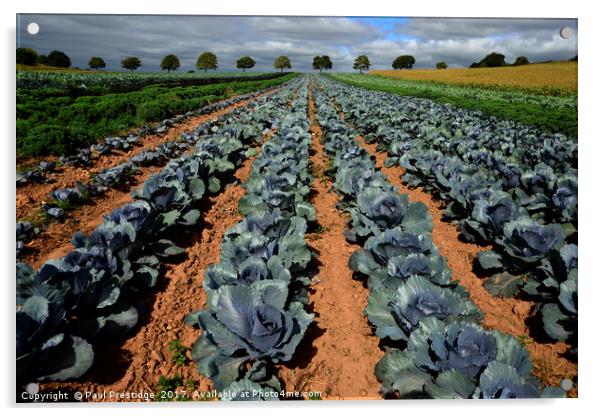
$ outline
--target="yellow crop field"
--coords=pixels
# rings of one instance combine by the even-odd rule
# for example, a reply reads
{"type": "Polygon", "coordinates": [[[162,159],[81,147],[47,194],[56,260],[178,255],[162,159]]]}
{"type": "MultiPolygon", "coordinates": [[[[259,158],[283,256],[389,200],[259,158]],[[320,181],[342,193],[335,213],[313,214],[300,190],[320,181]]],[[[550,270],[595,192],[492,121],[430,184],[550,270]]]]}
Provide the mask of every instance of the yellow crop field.
{"type": "Polygon", "coordinates": [[[494,68],[465,68],[431,69],[393,70],[378,70],[370,71],[370,74],[412,80],[431,81],[454,84],[478,86],[499,86],[503,88],[516,88],[541,92],[558,90],[573,94],[577,93],[577,84],[578,62],[555,62],[511,67],[513,66],[494,68]]]}

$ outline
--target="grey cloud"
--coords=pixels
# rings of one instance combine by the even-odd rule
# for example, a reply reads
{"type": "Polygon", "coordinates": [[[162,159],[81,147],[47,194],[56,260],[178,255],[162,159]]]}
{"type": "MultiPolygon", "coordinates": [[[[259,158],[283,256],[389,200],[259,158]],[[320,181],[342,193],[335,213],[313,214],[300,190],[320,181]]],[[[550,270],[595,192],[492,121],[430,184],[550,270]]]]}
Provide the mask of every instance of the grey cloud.
{"type": "Polygon", "coordinates": [[[394,57],[403,54],[410,54],[416,57],[416,68],[433,68],[438,61],[446,61],[450,66],[465,67],[494,51],[506,55],[507,62],[513,62],[517,56],[525,55],[533,62],[549,60],[564,60],[572,58],[577,53],[578,33],[576,19],[454,19],[414,18],[402,23],[398,23],[394,30],[398,38],[380,40],[358,45],[353,50],[354,54],[370,50],[371,60],[375,67],[390,68],[394,57]],[[562,39],[559,34],[560,28],[569,25],[573,30],[573,36],[569,39],[562,39]]]}
{"type": "Polygon", "coordinates": [[[521,36],[538,37],[550,33],[558,34],[561,27],[568,26],[575,30],[577,29],[577,19],[512,19],[490,18],[412,18],[405,22],[396,23],[394,31],[399,34],[412,36],[421,39],[479,38],[484,37],[511,36],[517,35],[521,36]]]}
{"type": "Polygon", "coordinates": [[[381,34],[375,27],[362,24],[347,18],[334,18],[318,17],[314,18],[300,17],[277,17],[275,18],[250,18],[250,24],[251,28],[265,35],[272,36],[277,39],[299,41],[315,41],[348,44],[378,38],[381,34]]]}
{"type": "Polygon", "coordinates": [[[548,60],[566,60],[576,55],[576,45],[569,41],[561,39],[558,35],[558,39],[548,39],[543,41],[518,38],[502,39],[476,38],[459,40],[455,39],[420,41],[414,40],[407,41],[403,40],[395,41],[387,40],[365,45],[360,45],[352,50],[352,55],[358,55],[367,50],[372,51],[369,55],[374,68],[383,68],[390,69],[393,59],[397,56],[403,54],[412,54],[416,59],[416,68],[433,68],[438,61],[444,61],[453,67],[464,67],[475,61],[479,60],[487,54],[493,51],[505,54],[507,62],[513,62],[517,56],[525,55],[533,62],[548,60]]]}
{"type": "Polygon", "coordinates": [[[311,70],[311,58],[318,54],[328,54],[338,57],[340,45],[350,46],[357,42],[376,38],[381,34],[376,28],[345,18],[259,17],[217,16],[122,16],[60,15],[22,15],[19,30],[20,46],[32,47],[42,53],[47,53],[54,49],[64,50],[71,58],[75,66],[85,67],[91,55],[103,56],[110,69],[118,69],[120,60],[127,55],[139,56],[143,64],[140,70],[158,70],[161,57],[169,53],[175,53],[181,60],[183,69],[192,69],[199,53],[206,50],[214,51],[218,55],[220,70],[235,70],[235,61],[242,55],[250,55],[257,61],[257,70],[270,70],[276,56],[287,53],[297,70],[311,70]],[[35,20],[41,27],[39,35],[33,36],[26,34],[26,24],[35,20]]]}
{"type": "Polygon", "coordinates": [[[207,16],[180,16],[70,15],[20,15],[17,40],[20,46],[32,47],[40,53],[48,53],[54,49],[62,50],[70,56],[74,66],[86,67],[90,57],[94,55],[102,56],[108,64],[108,69],[118,69],[122,57],[130,55],[139,56],[143,63],[141,70],[158,70],[160,59],[168,53],[176,53],[182,64],[181,70],[193,69],[197,56],[206,49],[218,54],[219,70],[235,70],[235,60],[244,55],[251,55],[257,62],[256,70],[271,70],[274,57],[283,54],[289,56],[295,70],[310,71],[313,56],[326,53],[332,57],[335,71],[350,71],[353,60],[359,54],[368,54],[375,68],[389,68],[393,59],[400,54],[409,53],[417,58],[417,67],[433,67],[438,60],[444,60],[455,66],[467,65],[494,50],[506,54],[509,61],[519,55],[527,55],[531,60],[568,59],[577,51],[576,21],[564,19],[558,21],[535,19],[437,19],[411,18],[397,25],[393,32],[350,18],[338,18],[207,16]],[[560,25],[574,26],[575,36],[570,40],[562,40],[558,34],[560,25]],[[32,20],[40,25],[40,34],[33,36],[26,34],[26,26],[32,20]]]}

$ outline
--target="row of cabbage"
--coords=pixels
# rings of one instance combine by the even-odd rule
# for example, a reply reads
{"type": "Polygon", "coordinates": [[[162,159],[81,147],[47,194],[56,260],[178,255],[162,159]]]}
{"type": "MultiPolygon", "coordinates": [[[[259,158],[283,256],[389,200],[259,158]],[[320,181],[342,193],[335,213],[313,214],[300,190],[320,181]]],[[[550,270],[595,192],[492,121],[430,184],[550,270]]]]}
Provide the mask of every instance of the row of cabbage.
{"type": "Polygon", "coordinates": [[[261,94],[280,87],[271,87],[263,90],[237,96],[206,105],[197,110],[162,120],[155,127],[143,126],[134,134],[130,134],[124,137],[107,137],[99,143],[92,145],[88,148],[82,148],[75,151],[73,155],[63,155],[59,157],[58,162],[50,161],[42,161],[28,170],[16,174],[16,187],[32,183],[43,183],[51,181],[53,174],[57,172],[57,168],[61,166],[68,166],[91,167],[100,156],[110,154],[115,151],[128,151],[134,147],[142,145],[141,136],[166,133],[168,129],[184,122],[193,117],[212,113],[226,108],[239,102],[255,98],[261,94]]]}
{"type": "Polygon", "coordinates": [[[136,325],[145,308],[142,294],[157,285],[165,261],[177,260],[185,251],[175,243],[186,243],[188,235],[199,232],[201,211],[208,193],[216,193],[235,180],[234,173],[253,148],[262,141],[262,131],[278,126],[280,117],[297,86],[293,83],[262,103],[252,103],[245,114],[226,119],[212,135],[198,141],[194,153],[173,160],[158,173],[146,180],[141,188],[132,193],[134,201],[112,211],[90,235],[75,233],[72,242],[75,248],[60,259],[48,261],[35,271],[23,263],[17,263],[17,308],[16,317],[17,379],[19,383],[35,380],[64,380],[82,376],[94,362],[94,344],[118,342],[136,325]],[[239,139],[244,131],[251,129],[258,133],[244,142],[239,139]]]}
{"type": "Polygon", "coordinates": [[[340,208],[349,212],[351,218],[347,238],[364,246],[350,257],[349,266],[358,277],[366,281],[370,292],[365,314],[386,347],[386,353],[376,366],[376,374],[382,385],[381,393],[387,398],[512,398],[553,396],[562,394],[557,388],[540,390],[538,382],[532,375],[529,354],[516,338],[494,330],[487,330],[482,327],[482,314],[462,286],[451,280],[451,270],[431,239],[432,223],[426,206],[421,203],[410,203],[406,194],[401,195],[375,167],[371,156],[354,141],[356,132],[341,121],[326,95],[316,90],[317,115],[324,132],[324,147],[333,160],[331,173],[334,177],[334,188],[341,196],[340,208]]]}
{"type": "Polygon", "coordinates": [[[248,78],[268,79],[280,75],[280,73],[274,74],[262,72],[196,72],[192,73],[184,72],[172,72],[168,73],[160,72],[97,72],[91,73],[81,72],[34,71],[28,70],[16,70],[16,87],[19,89],[32,90],[44,88],[63,89],[78,89],[85,90],[89,88],[101,87],[113,90],[117,92],[138,89],[148,85],[165,83],[170,81],[174,83],[178,81],[189,81],[187,84],[193,84],[190,81],[198,80],[200,85],[214,81],[224,81],[248,78]]]}
{"type": "MultiPolygon", "coordinates": [[[[178,141],[167,141],[137,154],[125,162],[113,167],[108,168],[94,175],[88,183],[78,183],[73,187],[55,189],[49,193],[49,200],[41,205],[41,209],[47,221],[65,219],[68,210],[89,202],[91,198],[103,195],[109,188],[126,190],[130,187],[135,176],[140,175],[142,167],[166,165],[169,161],[192,149],[199,139],[215,133],[224,121],[240,118],[235,127],[238,139],[245,141],[259,134],[258,125],[245,122],[246,108],[240,107],[214,120],[207,121],[191,131],[183,132],[178,141]]],[[[94,154],[105,155],[116,150],[127,151],[133,147],[142,144],[140,136],[130,135],[126,137],[108,137],[101,143],[79,152],[77,156],[71,156],[69,162],[64,161],[63,164],[71,164],[84,167],[92,166],[91,150],[95,150],[94,154]]],[[[26,244],[41,230],[25,220],[16,223],[16,253],[18,258],[22,253],[26,244]]],[[[268,91],[259,91],[207,106],[196,112],[179,117],[187,118],[200,114],[207,114],[227,107],[238,101],[253,99],[268,91]]],[[[56,167],[56,162],[42,161],[36,169],[29,172],[52,172],[56,167]]],[[[162,121],[161,126],[172,126],[180,122],[170,119],[162,121]]],[[[270,96],[266,95],[259,102],[265,102],[270,96]]],[[[49,180],[48,176],[38,176],[44,181],[49,180]]],[[[19,185],[19,174],[16,181],[19,185]]]]}
{"type": "Polygon", "coordinates": [[[483,116],[482,114],[437,104],[430,101],[359,89],[321,79],[332,99],[336,101],[347,118],[369,142],[377,141],[379,150],[388,152],[387,166],[400,165],[406,170],[403,179],[409,186],[420,186],[446,202],[446,217],[456,222],[463,236],[469,241],[493,246],[493,250],[478,253],[477,264],[486,276],[485,286],[491,294],[506,297],[519,295],[536,301],[536,315],[548,336],[555,340],[568,341],[574,346],[572,353],[576,356],[577,313],[577,140],[558,134],[547,134],[516,123],[483,116]]]}
{"type": "Polygon", "coordinates": [[[311,142],[307,112],[307,85],[305,80],[302,89],[285,116],[276,135],[263,145],[261,153],[253,163],[251,176],[244,186],[247,194],[239,201],[239,209],[244,219],[225,232],[221,245],[220,262],[209,267],[204,276],[203,286],[207,296],[206,308],[190,314],[187,318],[188,323],[202,327],[202,334],[193,347],[192,354],[201,373],[212,380],[215,388],[223,400],[277,400],[282,389],[274,364],[290,361],[313,318],[307,310],[307,286],[309,282],[306,271],[311,255],[304,238],[308,221],[315,221],[315,209],[307,201],[311,179],[309,164],[309,147],[311,142]]]}
{"type": "Polygon", "coordinates": [[[337,80],[359,86],[370,85],[370,89],[388,90],[405,88],[413,92],[414,96],[423,96],[436,97],[440,96],[479,102],[495,102],[518,103],[557,110],[578,111],[577,95],[573,92],[559,88],[555,90],[556,95],[542,95],[543,89],[521,90],[515,86],[509,87],[479,84],[467,85],[438,82],[429,82],[379,75],[368,77],[355,73],[335,73],[328,76],[337,80]]]}

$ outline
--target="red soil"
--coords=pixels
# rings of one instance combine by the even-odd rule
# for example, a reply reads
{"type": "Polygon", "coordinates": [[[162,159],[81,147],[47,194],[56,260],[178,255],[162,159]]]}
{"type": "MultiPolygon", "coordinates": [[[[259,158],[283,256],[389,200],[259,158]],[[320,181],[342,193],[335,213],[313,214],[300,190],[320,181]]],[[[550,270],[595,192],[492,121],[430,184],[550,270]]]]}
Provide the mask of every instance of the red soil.
{"type": "MultiPolygon", "coordinates": [[[[45,226],[39,234],[26,244],[26,250],[21,259],[36,269],[47,260],[63,257],[73,247],[70,241],[74,233],[78,231],[89,233],[95,229],[112,210],[124,204],[132,202],[131,191],[140,186],[154,173],[160,171],[161,167],[142,167],[140,175],[136,176],[131,188],[117,189],[110,189],[102,195],[93,199],[87,204],[77,207],[73,211],[68,213],[68,218],[62,222],[52,221],[45,226]]],[[[67,186],[74,186],[76,181],[81,179],[81,175],[88,177],[88,172],[79,168],[65,167],[66,171],[61,174],[60,186],[55,183],[51,185],[47,184],[34,189],[26,187],[18,188],[17,199],[17,218],[19,211],[19,204],[27,201],[27,209],[23,204],[21,211],[31,215],[39,209],[39,205],[47,197],[50,190],[67,186]]],[[[258,99],[258,98],[237,103],[225,109],[206,115],[198,117],[171,129],[168,134],[164,136],[161,142],[179,137],[182,132],[194,129],[196,126],[258,99]]],[[[116,165],[124,161],[124,158],[114,155],[108,155],[105,162],[116,165]]],[[[147,136],[158,140],[161,136],[147,136]]],[[[190,149],[185,154],[191,153],[195,149],[190,149]]],[[[152,147],[160,143],[156,142],[152,147]]]]}
{"type": "MultiPolygon", "coordinates": [[[[200,330],[188,326],[182,321],[186,315],[205,306],[206,296],[202,288],[203,277],[206,269],[210,264],[219,262],[221,240],[225,231],[242,219],[238,210],[238,202],[245,192],[241,185],[230,185],[223,192],[209,200],[208,204],[211,208],[203,216],[203,231],[194,237],[190,247],[186,251],[187,259],[179,264],[167,264],[164,275],[160,277],[160,292],[149,294],[145,302],[150,309],[138,331],[122,345],[117,353],[111,347],[111,351],[99,350],[93,368],[84,376],[83,382],[46,383],[41,386],[43,390],[58,389],[97,393],[108,392],[157,392],[157,384],[160,376],[170,377],[181,375],[184,384],[188,381],[192,385],[177,389],[186,390],[190,396],[197,392],[211,392],[212,382],[200,374],[187,351],[188,362],[182,366],[174,364],[171,359],[172,355],[168,348],[169,342],[180,338],[184,346],[190,348],[200,334],[200,330]]],[[[236,173],[236,178],[243,183],[250,175],[252,159],[248,159],[236,173]]],[[[115,399],[99,397],[91,401],[120,401],[115,399]]],[[[201,400],[199,395],[192,399],[201,400]]]]}
{"type": "MultiPolygon", "coordinates": [[[[576,380],[577,372],[577,365],[561,356],[568,350],[569,346],[563,342],[549,343],[539,343],[530,336],[526,321],[532,314],[533,302],[512,298],[506,299],[492,296],[483,286],[483,281],[473,273],[472,265],[477,253],[491,248],[463,242],[459,240],[460,233],[454,224],[442,221],[443,203],[435,200],[420,188],[410,189],[400,180],[405,170],[398,166],[387,168],[382,165],[388,156],[376,150],[376,145],[365,143],[360,136],[357,141],[376,158],[376,165],[400,193],[408,194],[410,201],[425,203],[431,215],[434,227],[432,235],[435,244],[447,261],[453,273],[453,279],[457,280],[469,291],[472,301],[480,308],[484,315],[484,326],[510,334],[522,340],[530,354],[533,362],[533,373],[547,386],[559,386],[561,380],[565,378],[576,380]]],[[[568,394],[574,398],[578,394],[575,386],[568,394]]]]}
{"type": "MultiPolygon", "coordinates": [[[[196,116],[168,129],[165,134],[155,134],[140,137],[143,146],[136,146],[127,151],[115,151],[105,155],[98,155],[98,159],[95,159],[93,167],[60,166],[57,172],[49,175],[52,179],[52,183],[31,183],[17,188],[16,211],[16,218],[20,219],[29,215],[40,208],[40,204],[49,198],[49,193],[55,189],[73,187],[78,181],[84,183],[88,182],[91,173],[98,173],[108,168],[113,167],[125,162],[129,159],[146,150],[152,149],[162,143],[178,139],[182,133],[192,130],[207,121],[215,119],[240,107],[248,105],[251,101],[255,101],[262,96],[272,92],[267,92],[253,99],[237,102],[228,107],[208,114],[196,116]]],[[[41,160],[59,160],[55,156],[46,158],[38,158],[37,163],[41,160]]],[[[29,159],[28,164],[34,163],[35,159],[29,159]]],[[[147,169],[142,167],[143,172],[147,169]]]]}
{"type": "Polygon", "coordinates": [[[320,231],[307,236],[309,246],[318,253],[317,271],[309,298],[315,317],[315,326],[310,327],[306,336],[313,345],[302,345],[298,348],[294,362],[286,366],[280,366],[280,375],[287,391],[321,392],[322,399],[380,399],[379,384],[374,373],[375,365],[384,353],[378,347],[379,339],[373,335],[363,311],[367,304],[368,290],[358,281],[352,279],[352,273],[348,266],[349,256],[360,247],[346,243],[343,233],[347,228],[348,217],[337,210],[338,196],[333,192],[329,192],[331,182],[323,175],[329,162],[321,143],[322,133],[314,114],[313,98],[310,93],[309,108],[313,139],[311,160],[315,178],[312,185],[313,195],[310,201],[315,207],[320,231]]]}
{"type": "MultiPolygon", "coordinates": [[[[347,243],[343,235],[349,217],[336,209],[337,195],[329,190],[332,182],[323,174],[329,164],[321,143],[322,132],[315,118],[313,99],[310,93],[309,106],[312,134],[311,162],[315,179],[313,183],[311,201],[317,212],[317,231],[307,235],[308,244],[318,255],[309,296],[310,305],[316,316],[292,362],[277,366],[285,391],[321,392],[324,399],[380,399],[379,385],[373,370],[383,353],[363,313],[369,291],[353,279],[347,263],[350,256],[359,246],[347,243]]],[[[107,391],[155,391],[160,376],[182,375],[184,382],[191,381],[193,385],[185,389],[209,392],[213,383],[199,374],[194,363],[178,366],[171,361],[172,354],[168,349],[168,342],[179,338],[186,347],[190,347],[200,334],[199,330],[187,326],[182,322],[185,315],[204,306],[207,298],[201,286],[206,267],[219,261],[221,239],[224,232],[241,219],[237,204],[245,192],[241,185],[231,185],[207,204],[211,207],[203,216],[204,230],[194,237],[187,251],[187,258],[183,262],[166,266],[158,288],[144,299],[149,309],[136,333],[120,346],[96,350],[97,358],[91,371],[79,382],[45,383],[41,386],[44,391],[55,389],[98,392],[107,391]]],[[[508,333],[523,339],[534,363],[534,373],[546,385],[557,386],[562,378],[576,379],[577,366],[560,356],[568,348],[564,343],[542,344],[530,338],[525,322],[533,304],[521,300],[494,298],[483,288],[482,281],[472,271],[472,260],[477,253],[485,248],[459,241],[456,226],[442,221],[442,205],[420,189],[408,189],[400,179],[404,170],[398,167],[384,168],[385,155],[376,151],[375,146],[365,144],[360,137],[360,143],[375,156],[377,165],[400,192],[408,194],[411,201],[425,202],[433,219],[433,240],[447,260],[455,278],[469,290],[471,298],[484,313],[485,326],[508,333]]],[[[87,228],[92,229],[111,208],[108,201],[106,206],[98,211],[96,217],[90,216],[87,228]]],[[[235,175],[242,182],[250,176],[251,160],[247,160],[235,175]]],[[[50,256],[57,256],[71,245],[64,243],[64,247],[54,251],[50,256]]],[[[575,397],[578,391],[575,387],[568,395],[575,397]]]]}
{"type": "Polygon", "coordinates": [[[133,201],[131,191],[141,186],[147,178],[162,169],[158,167],[150,167],[145,169],[143,174],[137,177],[136,186],[132,189],[121,190],[111,189],[98,198],[94,199],[91,203],[77,207],[63,222],[51,221],[42,231],[26,244],[27,250],[20,260],[29,264],[35,269],[48,260],[60,258],[73,248],[71,241],[73,234],[78,231],[88,234],[101,224],[105,215],[109,214],[112,210],[122,205],[133,201]]]}

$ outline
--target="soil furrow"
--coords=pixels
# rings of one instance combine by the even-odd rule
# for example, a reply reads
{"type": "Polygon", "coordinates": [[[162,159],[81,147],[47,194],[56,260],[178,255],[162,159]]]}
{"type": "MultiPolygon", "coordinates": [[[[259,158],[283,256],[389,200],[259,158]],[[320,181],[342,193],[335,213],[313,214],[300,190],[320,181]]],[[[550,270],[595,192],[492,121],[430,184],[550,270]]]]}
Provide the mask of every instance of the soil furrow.
{"type": "Polygon", "coordinates": [[[324,174],[329,162],[321,143],[322,133],[314,114],[313,98],[310,90],[309,107],[313,140],[310,159],[315,180],[312,185],[313,194],[310,201],[316,207],[318,228],[316,232],[308,235],[308,244],[317,254],[317,273],[313,279],[314,284],[310,290],[309,301],[316,316],[314,325],[307,330],[306,339],[298,348],[295,362],[281,368],[280,375],[287,391],[320,391],[323,399],[380,399],[379,391],[380,385],[374,373],[375,365],[383,354],[378,345],[378,338],[374,336],[363,312],[367,304],[368,290],[358,281],[352,279],[352,273],[348,266],[349,257],[359,246],[348,244],[343,233],[347,229],[348,217],[337,210],[338,196],[329,190],[331,182],[324,174]]]}
{"type": "MultiPolygon", "coordinates": [[[[61,166],[56,173],[50,175],[51,182],[42,184],[32,183],[17,188],[16,209],[16,218],[21,219],[29,216],[39,209],[42,201],[48,200],[49,193],[55,189],[73,187],[79,182],[86,183],[90,181],[90,174],[97,173],[125,162],[144,151],[152,149],[165,142],[178,139],[183,132],[190,131],[208,121],[215,119],[236,109],[247,105],[274,91],[273,90],[261,94],[254,98],[235,103],[223,109],[207,114],[196,116],[168,129],[165,134],[158,134],[141,136],[142,146],[137,146],[128,151],[115,151],[105,155],[99,155],[92,167],[61,166]]],[[[45,158],[45,160],[58,160],[58,158],[45,158]]],[[[143,173],[148,168],[142,167],[143,173]]]]}
{"type": "Polygon", "coordinates": [[[35,270],[48,260],[60,258],[73,248],[71,241],[73,234],[78,231],[88,234],[101,224],[105,215],[109,214],[112,210],[120,206],[133,201],[131,192],[141,186],[151,175],[160,171],[162,167],[148,167],[143,174],[136,177],[136,184],[128,189],[109,189],[106,193],[86,204],[77,207],[74,211],[69,213],[67,218],[63,221],[52,221],[46,225],[44,229],[25,245],[26,250],[18,260],[30,264],[35,270]]]}
{"type": "MultiPolygon", "coordinates": [[[[411,202],[422,202],[427,206],[434,225],[432,236],[434,242],[443,256],[447,258],[448,264],[453,274],[453,279],[459,281],[469,292],[471,298],[484,314],[484,326],[510,334],[521,340],[529,352],[533,362],[533,372],[546,386],[558,386],[563,378],[575,379],[577,372],[577,365],[562,356],[570,348],[564,342],[549,343],[539,343],[531,337],[526,323],[532,312],[533,302],[512,298],[507,299],[491,296],[483,286],[483,281],[473,271],[472,265],[477,253],[491,248],[463,242],[459,240],[460,233],[454,224],[442,221],[443,204],[439,201],[435,201],[432,196],[425,192],[421,188],[411,189],[404,184],[401,178],[405,170],[398,166],[388,168],[383,165],[388,156],[376,150],[376,144],[366,144],[362,137],[358,137],[358,142],[376,158],[376,165],[400,193],[407,193],[411,202]]],[[[569,392],[569,396],[577,396],[576,386],[569,392]]]]}
{"type": "MultiPolygon", "coordinates": [[[[208,265],[219,262],[221,241],[225,231],[242,219],[238,209],[238,202],[246,193],[240,184],[247,180],[251,172],[251,166],[254,158],[248,158],[235,174],[239,184],[227,186],[223,192],[216,196],[209,198],[208,204],[211,208],[203,215],[203,229],[195,237],[186,251],[186,259],[178,264],[168,264],[163,275],[160,279],[160,287],[145,300],[149,310],[142,314],[145,318],[136,334],[130,338],[116,351],[113,346],[109,352],[101,349],[97,353],[97,360],[81,382],[49,383],[43,386],[45,390],[60,388],[64,390],[87,391],[100,394],[104,391],[124,392],[131,391],[158,392],[157,384],[160,377],[169,377],[180,376],[184,386],[177,389],[187,390],[190,395],[195,391],[202,392],[211,392],[212,382],[200,374],[187,351],[187,362],[183,365],[178,365],[172,362],[172,353],[169,349],[169,342],[179,339],[189,350],[199,335],[199,330],[188,326],[182,321],[188,313],[205,307],[206,295],[202,288],[203,276],[208,265]]],[[[93,401],[119,401],[119,399],[100,396],[93,401]]]]}
{"type": "MultiPolygon", "coordinates": [[[[53,221],[46,225],[44,229],[25,245],[26,249],[19,260],[31,265],[35,269],[48,260],[62,257],[72,248],[71,239],[74,233],[78,231],[86,234],[91,232],[102,223],[104,216],[108,214],[114,209],[122,205],[134,201],[130,193],[141,186],[153,174],[160,171],[163,167],[147,167],[141,168],[142,174],[135,177],[135,184],[129,188],[117,189],[110,189],[102,195],[93,199],[89,203],[76,207],[73,212],[68,213],[68,217],[63,221],[53,221]]],[[[181,154],[186,156],[194,151],[194,147],[181,154]]]]}

